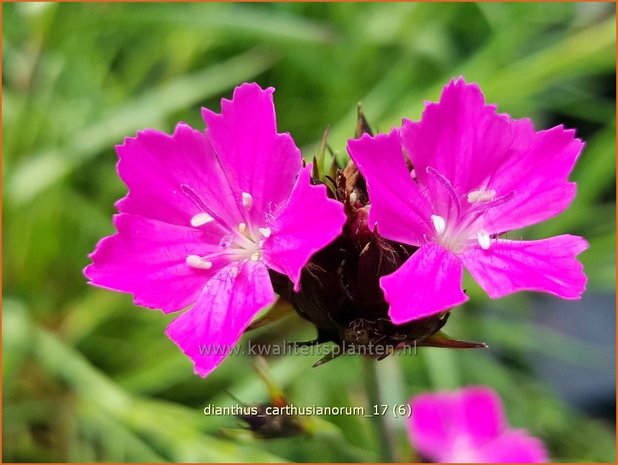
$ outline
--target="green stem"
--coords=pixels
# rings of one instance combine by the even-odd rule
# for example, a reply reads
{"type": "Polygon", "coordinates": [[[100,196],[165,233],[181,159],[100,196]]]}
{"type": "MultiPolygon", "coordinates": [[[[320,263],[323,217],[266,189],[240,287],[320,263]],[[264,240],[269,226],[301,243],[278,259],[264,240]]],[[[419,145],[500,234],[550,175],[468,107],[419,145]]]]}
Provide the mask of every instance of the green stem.
{"type": "Polygon", "coordinates": [[[394,435],[390,430],[385,415],[382,415],[382,405],[384,404],[381,395],[376,366],[376,360],[369,357],[363,357],[363,361],[365,388],[368,400],[368,413],[373,414],[372,418],[376,429],[380,450],[381,456],[384,462],[389,463],[395,462],[394,443],[393,444],[394,435]],[[375,406],[377,406],[378,414],[376,415],[375,406]]]}

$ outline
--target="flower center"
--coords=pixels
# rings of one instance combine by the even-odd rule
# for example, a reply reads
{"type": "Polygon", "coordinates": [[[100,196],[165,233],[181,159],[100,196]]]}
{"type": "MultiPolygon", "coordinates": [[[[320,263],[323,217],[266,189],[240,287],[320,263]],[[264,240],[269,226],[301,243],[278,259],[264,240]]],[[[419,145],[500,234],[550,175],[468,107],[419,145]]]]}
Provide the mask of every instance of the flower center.
{"type": "MultiPolygon", "coordinates": [[[[249,213],[253,206],[253,196],[247,192],[242,192],[240,202],[246,214],[244,216],[245,221],[239,223],[236,227],[230,228],[223,220],[216,218],[212,211],[208,211],[206,204],[196,191],[189,186],[182,184],[181,190],[201,211],[189,219],[191,226],[198,228],[206,225],[214,221],[220,226],[224,233],[219,245],[214,247],[212,251],[204,255],[189,254],[185,261],[188,266],[196,269],[207,270],[218,264],[224,266],[232,262],[241,262],[247,260],[258,262],[261,258],[264,241],[273,233],[269,227],[253,225],[249,213]]],[[[231,271],[238,273],[238,267],[231,271]]]]}
{"type": "Polygon", "coordinates": [[[455,188],[445,176],[432,167],[428,167],[427,172],[436,182],[438,187],[444,192],[438,192],[434,199],[433,206],[436,213],[430,216],[435,230],[435,240],[446,248],[456,253],[460,252],[475,242],[484,250],[491,248],[491,237],[484,227],[485,222],[484,217],[486,212],[509,201],[514,196],[514,192],[510,192],[504,195],[498,196],[496,191],[485,187],[473,190],[462,196],[457,195],[455,188]]]}

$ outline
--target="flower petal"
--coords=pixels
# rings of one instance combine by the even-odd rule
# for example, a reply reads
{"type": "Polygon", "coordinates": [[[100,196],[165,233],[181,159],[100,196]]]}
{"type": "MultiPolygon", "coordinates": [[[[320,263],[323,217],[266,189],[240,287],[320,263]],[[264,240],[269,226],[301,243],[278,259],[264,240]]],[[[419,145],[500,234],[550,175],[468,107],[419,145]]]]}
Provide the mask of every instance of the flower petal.
{"type": "Polygon", "coordinates": [[[545,463],[549,461],[549,457],[542,441],[537,438],[530,435],[525,430],[508,430],[492,441],[477,450],[475,462],[480,463],[545,463]]]}
{"type": "Polygon", "coordinates": [[[177,311],[192,303],[198,297],[205,282],[216,270],[198,270],[187,265],[185,261],[187,256],[191,254],[203,255],[213,249],[212,241],[217,239],[209,231],[174,225],[160,221],[125,213],[114,216],[114,222],[118,232],[101,240],[91,255],[92,263],[83,271],[91,285],[132,294],[136,304],[152,308],[160,308],[165,312],[177,311]]]}
{"type": "Polygon", "coordinates": [[[511,129],[514,136],[513,148],[514,155],[508,158],[498,167],[493,176],[492,188],[503,193],[514,192],[513,198],[502,205],[488,210],[486,218],[487,230],[491,233],[499,233],[525,227],[548,219],[559,214],[569,206],[575,197],[576,187],[575,183],[568,182],[568,177],[583,148],[583,141],[576,139],[574,130],[565,130],[561,125],[548,130],[536,132],[529,120],[517,120],[512,122],[511,129]]]}
{"type": "Polygon", "coordinates": [[[411,442],[417,452],[423,456],[433,461],[439,461],[451,451],[454,434],[451,424],[453,407],[455,403],[455,397],[449,393],[439,392],[419,394],[410,401],[412,415],[408,422],[408,428],[411,442]]]}
{"type": "Polygon", "coordinates": [[[236,226],[241,220],[242,216],[224,171],[204,133],[193,129],[182,122],[176,128],[172,136],[153,130],[140,131],[135,138],[126,138],[123,144],[116,147],[119,155],[118,173],[129,188],[129,193],[115,205],[120,212],[131,213],[183,226],[189,226],[193,217],[204,210],[200,205],[205,206],[211,216],[232,227],[236,226]]]}
{"type": "Polygon", "coordinates": [[[256,83],[246,83],[236,88],[231,101],[223,98],[221,106],[221,115],[202,108],[202,115],[207,125],[207,135],[213,146],[222,165],[234,175],[228,179],[240,202],[242,193],[249,193],[252,197],[252,213],[248,213],[256,223],[262,222],[261,214],[274,212],[286,201],[293,187],[295,179],[301,167],[302,160],[300,152],[290,135],[277,133],[273,96],[274,88],[263,90],[256,83]]]}
{"type": "Polygon", "coordinates": [[[193,361],[195,373],[204,378],[216,368],[231,351],[252,319],[260,310],[274,301],[275,297],[266,267],[259,263],[246,262],[238,269],[234,264],[223,269],[209,281],[195,305],[170,323],[166,331],[166,335],[193,361]]]}
{"type": "Polygon", "coordinates": [[[379,134],[373,137],[366,134],[358,139],[348,141],[347,148],[351,157],[366,181],[371,204],[369,215],[369,221],[371,226],[377,223],[380,233],[386,238],[412,245],[420,245],[424,235],[434,234],[430,219],[432,212],[430,206],[420,192],[418,185],[412,180],[401,145],[398,129],[394,129],[388,134],[379,134]]]}
{"type": "Polygon", "coordinates": [[[567,299],[578,299],[585,290],[586,280],[581,263],[575,257],[589,246],[581,236],[563,235],[542,240],[532,241],[513,241],[500,239],[492,242],[490,247],[486,251],[477,246],[461,254],[462,261],[474,278],[493,300],[521,290],[545,292],[567,299]]]}
{"type": "Polygon", "coordinates": [[[308,165],[301,171],[287,204],[277,214],[271,224],[272,233],[265,243],[264,248],[264,259],[269,266],[276,271],[288,275],[294,283],[297,291],[300,281],[301,270],[309,260],[311,256],[331,242],[339,235],[346,220],[343,205],[339,202],[328,198],[325,185],[311,185],[311,172],[312,166],[308,165]]]}
{"type": "Polygon", "coordinates": [[[467,441],[472,447],[477,447],[498,436],[506,426],[506,422],[501,400],[495,392],[488,388],[480,386],[473,386],[464,388],[458,391],[457,396],[456,411],[452,413],[453,417],[454,428],[460,433],[469,436],[467,441]]]}
{"type": "Polygon", "coordinates": [[[415,252],[397,271],[380,279],[380,284],[385,294],[385,299],[390,304],[389,315],[394,324],[401,324],[447,310],[464,302],[469,299],[462,291],[461,286],[463,275],[463,266],[456,256],[437,244],[427,243],[415,252]]]}
{"type": "MultiPolygon", "coordinates": [[[[497,114],[495,105],[486,105],[481,89],[475,84],[467,84],[460,78],[450,82],[445,88],[438,103],[428,103],[419,122],[404,121],[402,129],[402,141],[414,167],[420,185],[433,193],[443,188],[426,170],[435,170],[451,183],[456,196],[465,204],[470,193],[490,192],[498,198],[511,197],[508,201],[487,211],[486,228],[489,233],[499,233],[537,223],[561,213],[572,202],[576,186],[567,179],[584,144],[574,137],[574,131],[559,126],[546,131],[535,132],[530,120],[512,120],[507,114],[497,114]]],[[[447,212],[452,211],[449,198],[443,194],[443,208],[436,213],[447,217],[447,212]]]]}
{"type": "Polygon", "coordinates": [[[404,120],[402,128],[402,143],[414,167],[420,186],[436,188],[427,168],[432,168],[448,179],[455,189],[457,196],[464,199],[468,192],[484,187],[485,182],[505,159],[515,154],[510,150],[513,136],[510,132],[509,118],[505,115],[497,115],[494,105],[486,105],[482,92],[477,84],[468,84],[461,78],[450,82],[444,89],[438,103],[427,103],[420,122],[404,120]]]}

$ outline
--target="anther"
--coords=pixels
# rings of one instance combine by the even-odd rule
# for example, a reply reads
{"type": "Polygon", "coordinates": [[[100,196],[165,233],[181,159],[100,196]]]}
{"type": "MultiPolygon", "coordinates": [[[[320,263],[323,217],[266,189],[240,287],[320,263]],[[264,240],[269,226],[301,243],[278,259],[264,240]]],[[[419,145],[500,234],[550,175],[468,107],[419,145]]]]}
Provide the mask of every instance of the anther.
{"type": "Polygon", "coordinates": [[[209,213],[202,212],[197,214],[191,218],[190,222],[193,227],[198,227],[213,221],[213,217],[208,214],[209,213]]]}
{"type": "Polygon", "coordinates": [[[253,261],[256,262],[258,261],[260,257],[260,253],[258,252],[256,252],[252,254],[250,258],[252,262],[253,261]]]}
{"type": "Polygon", "coordinates": [[[445,232],[446,228],[446,224],[444,218],[438,215],[431,215],[431,219],[433,223],[435,229],[437,233],[441,235],[445,232]]]}
{"type": "Polygon", "coordinates": [[[247,210],[251,210],[253,203],[253,198],[251,194],[247,192],[242,192],[241,197],[242,195],[242,203],[243,207],[247,210]]]}
{"type": "Polygon", "coordinates": [[[186,264],[194,268],[199,269],[208,270],[213,266],[212,262],[204,260],[200,256],[196,255],[190,255],[186,257],[186,264]]]}
{"type": "Polygon", "coordinates": [[[416,175],[415,169],[411,169],[410,174],[411,179],[416,180],[417,176],[416,175]]]}
{"type": "Polygon", "coordinates": [[[238,225],[238,231],[242,234],[246,233],[247,227],[246,223],[243,222],[238,225]]]}
{"type": "Polygon", "coordinates": [[[476,235],[479,246],[484,250],[488,250],[490,246],[491,242],[490,241],[490,237],[488,233],[484,231],[478,231],[476,235]]]}
{"type": "Polygon", "coordinates": [[[496,197],[488,201],[475,203],[473,207],[468,211],[486,211],[493,208],[503,205],[509,201],[515,196],[515,192],[511,191],[504,195],[496,197]]]}
{"type": "Polygon", "coordinates": [[[494,200],[496,193],[494,190],[475,190],[467,193],[467,200],[469,203],[484,202],[494,200]]]}
{"type": "Polygon", "coordinates": [[[270,236],[272,232],[270,228],[269,227],[266,227],[262,228],[258,228],[258,230],[262,236],[266,238],[270,237],[270,236]]]}

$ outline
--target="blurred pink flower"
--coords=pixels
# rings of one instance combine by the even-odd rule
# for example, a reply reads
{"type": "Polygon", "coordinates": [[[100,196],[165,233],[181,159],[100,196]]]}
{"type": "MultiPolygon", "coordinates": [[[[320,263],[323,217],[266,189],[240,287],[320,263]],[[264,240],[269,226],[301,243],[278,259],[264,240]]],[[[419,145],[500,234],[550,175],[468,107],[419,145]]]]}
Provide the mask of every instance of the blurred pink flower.
{"type": "Polygon", "coordinates": [[[154,130],[140,131],[135,138],[128,138],[117,149],[119,156],[118,173],[130,190],[116,205],[119,212],[113,219],[118,233],[101,240],[91,255],[92,263],[84,270],[92,285],[133,294],[136,304],[172,312],[194,305],[168,325],[166,333],[193,361],[196,373],[204,377],[220,364],[255,315],[275,299],[267,268],[287,275],[298,286],[301,270],[311,256],[338,236],[345,220],[342,204],[328,198],[324,185],[312,185],[310,181],[311,165],[303,168],[301,154],[290,135],[277,133],[272,87],[263,91],[257,84],[243,84],[235,89],[232,101],[222,100],[220,115],[203,109],[207,132],[198,131],[181,122],[171,136],[154,130]]]}
{"type": "Polygon", "coordinates": [[[411,441],[417,452],[425,458],[435,462],[450,463],[541,463],[549,461],[542,441],[528,434],[525,430],[509,428],[505,420],[501,400],[494,391],[486,387],[468,387],[453,392],[427,393],[416,396],[411,400],[412,414],[408,426],[411,441]]]}
{"type": "Polygon", "coordinates": [[[578,299],[585,288],[586,278],[576,256],[587,248],[587,242],[580,237],[565,235],[534,241],[516,241],[500,238],[500,234],[549,219],[566,209],[575,196],[575,184],[567,180],[584,144],[571,131],[559,126],[536,133],[529,119],[515,120],[504,114],[498,114],[494,105],[486,105],[480,88],[459,78],[445,86],[439,103],[427,103],[420,122],[404,120],[402,128],[374,137],[367,135],[348,142],[349,153],[366,180],[371,204],[369,222],[377,225],[381,234],[388,239],[420,247],[397,271],[381,279],[381,287],[390,306],[389,314],[394,323],[403,323],[444,311],[468,300],[461,287],[464,266],[493,299],[522,290],[543,291],[568,299],[578,299]]]}

